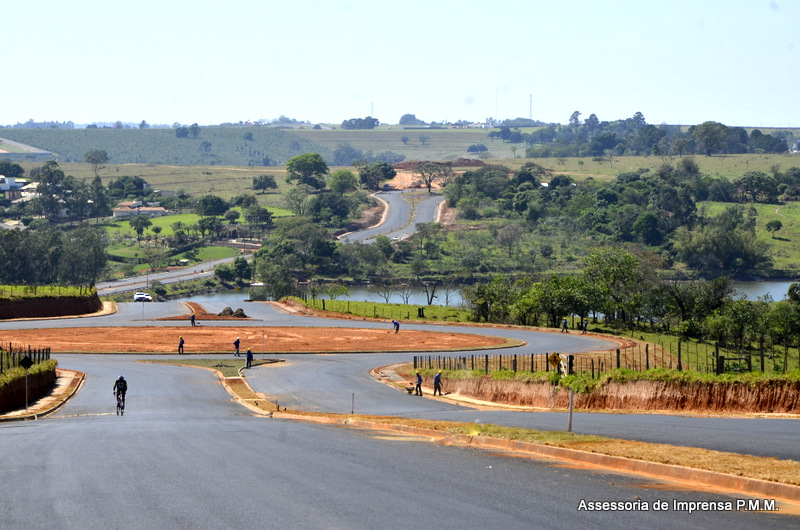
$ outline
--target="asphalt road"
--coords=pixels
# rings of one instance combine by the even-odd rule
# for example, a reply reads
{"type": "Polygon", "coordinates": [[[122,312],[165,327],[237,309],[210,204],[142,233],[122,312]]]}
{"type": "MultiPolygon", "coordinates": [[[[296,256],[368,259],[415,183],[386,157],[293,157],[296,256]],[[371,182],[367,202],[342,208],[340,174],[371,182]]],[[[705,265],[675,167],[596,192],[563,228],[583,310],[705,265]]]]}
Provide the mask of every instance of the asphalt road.
{"type": "Polygon", "coordinates": [[[799,521],[779,514],[735,511],[735,497],[684,490],[637,477],[577,469],[552,462],[472,449],[440,446],[418,438],[324,426],[254,416],[233,402],[210,371],[135,362],[136,356],[75,355],[63,357],[63,366],[87,372],[87,380],[78,395],[53,416],[37,421],[0,424],[0,434],[4,455],[0,491],[2,528],[120,528],[153,529],[176,528],[310,528],[365,528],[432,525],[441,529],[590,527],[595,528],[788,528],[799,521]],[[126,415],[115,416],[111,385],[121,372],[130,382],[126,415]],[[675,501],[731,503],[732,510],[690,512],[675,505],[675,501]],[[627,503],[627,511],[594,511],[581,509],[581,501],[627,503]],[[666,503],[667,511],[654,511],[656,501],[666,503]]]}
{"type": "Polygon", "coordinates": [[[419,202],[413,212],[413,219],[411,204],[402,197],[408,192],[401,191],[381,192],[378,196],[389,204],[389,208],[383,223],[379,226],[345,235],[340,238],[343,242],[357,242],[370,243],[379,235],[385,235],[390,238],[404,239],[415,233],[417,224],[435,221],[439,205],[444,201],[444,197],[440,195],[430,195],[419,202]]]}

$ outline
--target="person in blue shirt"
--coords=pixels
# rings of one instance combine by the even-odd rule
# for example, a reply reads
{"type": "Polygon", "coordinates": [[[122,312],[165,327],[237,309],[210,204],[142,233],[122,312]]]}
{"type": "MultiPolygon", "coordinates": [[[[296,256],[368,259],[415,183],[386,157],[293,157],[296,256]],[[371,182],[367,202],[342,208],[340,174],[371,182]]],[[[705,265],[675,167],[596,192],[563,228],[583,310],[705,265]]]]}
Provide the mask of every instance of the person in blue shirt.
{"type": "Polygon", "coordinates": [[[399,332],[400,323],[396,320],[394,320],[392,321],[395,333],[395,334],[399,332]]]}
{"type": "Polygon", "coordinates": [[[415,395],[422,396],[422,392],[421,387],[423,380],[423,379],[419,371],[416,371],[416,378],[415,395]]]}
{"type": "Polygon", "coordinates": [[[438,393],[441,397],[442,393],[441,378],[442,371],[440,369],[436,375],[435,375],[433,380],[434,384],[434,390],[433,394],[434,396],[438,393]]]}
{"type": "Polygon", "coordinates": [[[246,368],[249,369],[251,368],[251,364],[253,359],[253,355],[251,350],[249,347],[246,351],[246,368]]]}
{"type": "Polygon", "coordinates": [[[233,344],[235,347],[235,351],[234,355],[236,356],[240,356],[240,339],[241,338],[237,337],[233,344]]]}

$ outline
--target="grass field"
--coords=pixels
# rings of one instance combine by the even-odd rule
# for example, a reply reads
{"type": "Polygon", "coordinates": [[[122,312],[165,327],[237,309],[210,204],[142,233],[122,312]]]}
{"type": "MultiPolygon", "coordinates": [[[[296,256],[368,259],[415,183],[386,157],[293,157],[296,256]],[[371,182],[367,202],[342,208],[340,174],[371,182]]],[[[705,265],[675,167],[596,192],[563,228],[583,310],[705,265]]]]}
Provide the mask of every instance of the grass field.
{"type": "MultiPolygon", "coordinates": [[[[793,276],[800,268],[800,203],[789,202],[782,204],[770,204],[744,203],[745,208],[754,208],[758,214],[756,220],[756,231],[758,239],[767,243],[770,247],[775,270],[784,271],[789,276],[793,276]],[[782,222],[782,229],[772,234],[766,230],[766,224],[774,220],[782,222]]],[[[709,216],[715,216],[734,203],[704,202],[698,204],[698,210],[705,209],[709,216]]]]}

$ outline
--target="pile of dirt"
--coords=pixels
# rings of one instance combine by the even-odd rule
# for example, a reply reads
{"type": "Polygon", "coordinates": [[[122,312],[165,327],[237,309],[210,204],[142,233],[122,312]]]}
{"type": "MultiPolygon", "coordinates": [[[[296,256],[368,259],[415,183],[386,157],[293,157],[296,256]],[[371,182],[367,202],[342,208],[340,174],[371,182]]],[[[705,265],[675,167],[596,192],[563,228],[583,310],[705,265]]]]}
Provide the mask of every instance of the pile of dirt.
{"type": "Polygon", "coordinates": [[[202,305],[194,302],[184,302],[188,307],[188,312],[184,315],[166,317],[158,320],[174,321],[179,320],[187,321],[193,312],[197,323],[201,321],[235,320],[248,319],[243,310],[232,311],[230,307],[226,307],[221,313],[217,314],[208,312],[202,305]]]}
{"type": "Polygon", "coordinates": [[[421,164],[429,162],[444,166],[453,167],[481,167],[486,165],[484,161],[477,159],[459,158],[452,161],[439,162],[441,161],[434,162],[430,161],[405,161],[397,163],[392,166],[395,170],[414,170],[421,164]]]}
{"type": "Polygon", "coordinates": [[[221,312],[216,315],[222,317],[232,317],[244,319],[245,318],[249,318],[244,312],[242,308],[238,308],[234,311],[229,307],[225,307],[221,312]]]}

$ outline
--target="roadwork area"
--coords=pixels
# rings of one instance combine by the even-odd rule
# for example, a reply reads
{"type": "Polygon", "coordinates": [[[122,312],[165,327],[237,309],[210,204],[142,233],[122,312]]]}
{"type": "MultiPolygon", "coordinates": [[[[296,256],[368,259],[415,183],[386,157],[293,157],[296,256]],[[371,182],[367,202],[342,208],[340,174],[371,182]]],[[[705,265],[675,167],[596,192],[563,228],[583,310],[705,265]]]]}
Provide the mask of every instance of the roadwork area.
{"type": "Polygon", "coordinates": [[[233,341],[239,336],[241,352],[250,347],[254,353],[313,353],[405,351],[422,352],[451,350],[456,351],[490,347],[501,347],[507,344],[505,338],[439,331],[404,330],[396,334],[390,329],[283,327],[250,327],[246,326],[204,327],[201,320],[196,326],[140,327],[80,328],[12,330],[3,332],[3,341],[38,348],[49,347],[53,353],[143,353],[176,354],[180,336],[184,339],[185,354],[229,353],[233,351],[233,341]]]}

